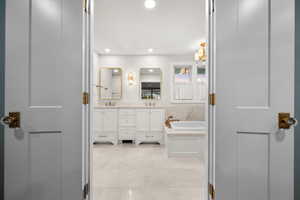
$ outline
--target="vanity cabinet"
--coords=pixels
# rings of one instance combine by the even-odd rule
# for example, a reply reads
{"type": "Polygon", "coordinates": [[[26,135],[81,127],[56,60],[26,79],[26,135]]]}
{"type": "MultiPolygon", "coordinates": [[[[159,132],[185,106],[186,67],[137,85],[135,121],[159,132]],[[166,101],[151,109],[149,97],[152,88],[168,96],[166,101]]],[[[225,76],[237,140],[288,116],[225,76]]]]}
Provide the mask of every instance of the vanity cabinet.
{"type": "Polygon", "coordinates": [[[144,142],[157,142],[161,144],[163,143],[163,131],[165,116],[165,112],[163,109],[147,108],[140,109],[130,108],[116,108],[112,109],[106,108],[101,109],[94,109],[94,142],[110,142],[117,145],[119,141],[126,140],[133,140],[137,144],[144,142]]]}
{"type": "Polygon", "coordinates": [[[118,144],[118,110],[116,109],[95,109],[94,112],[94,142],[110,142],[114,144],[118,144]]]}
{"type": "Polygon", "coordinates": [[[136,114],[135,110],[131,109],[120,109],[119,112],[119,140],[135,140],[136,126],[136,114]]]}
{"type": "Polygon", "coordinates": [[[165,113],[163,109],[137,109],[136,112],[136,143],[139,144],[143,142],[159,142],[161,145],[163,142],[163,130],[165,115],[165,113]]]}

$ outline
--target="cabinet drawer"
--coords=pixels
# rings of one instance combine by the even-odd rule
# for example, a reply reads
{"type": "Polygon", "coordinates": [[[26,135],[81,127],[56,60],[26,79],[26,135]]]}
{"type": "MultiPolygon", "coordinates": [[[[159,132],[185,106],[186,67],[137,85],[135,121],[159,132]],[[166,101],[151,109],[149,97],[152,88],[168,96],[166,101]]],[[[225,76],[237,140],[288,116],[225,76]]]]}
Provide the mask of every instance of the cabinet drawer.
{"type": "Polygon", "coordinates": [[[119,134],[123,134],[130,135],[128,134],[135,135],[135,131],[136,132],[134,128],[120,128],[119,133],[119,134]]]}
{"type": "Polygon", "coordinates": [[[158,135],[154,134],[156,135],[146,135],[145,138],[146,140],[151,141],[159,141],[162,137],[162,135],[158,135]]]}
{"type": "Polygon", "coordinates": [[[124,117],[129,116],[135,116],[135,110],[120,110],[119,113],[120,116],[126,116],[124,117]]]}
{"type": "Polygon", "coordinates": [[[124,126],[122,125],[129,126],[127,125],[135,126],[136,122],[134,117],[123,117],[119,119],[119,122],[120,126],[124,126]]]}

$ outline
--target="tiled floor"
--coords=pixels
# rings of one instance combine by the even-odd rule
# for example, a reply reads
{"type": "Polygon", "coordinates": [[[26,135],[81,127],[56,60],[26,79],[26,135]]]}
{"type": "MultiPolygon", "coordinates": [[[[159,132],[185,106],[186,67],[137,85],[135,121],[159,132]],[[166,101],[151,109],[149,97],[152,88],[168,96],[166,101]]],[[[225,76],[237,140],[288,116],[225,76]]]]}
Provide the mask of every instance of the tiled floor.
{"type": "Polygon", "coordinates": [[[203,200],[207,190],[205,187],[205,170],[204,165],[199,159],[193,158],[167,158],[164,147],[159,145],[147,144],[136,146],[132,144],[125,144],[116,146],[101,144],[94,145],[93,160],[93,169],[94,186],[93,190],[94,196],[94,200],[203,200]]]}

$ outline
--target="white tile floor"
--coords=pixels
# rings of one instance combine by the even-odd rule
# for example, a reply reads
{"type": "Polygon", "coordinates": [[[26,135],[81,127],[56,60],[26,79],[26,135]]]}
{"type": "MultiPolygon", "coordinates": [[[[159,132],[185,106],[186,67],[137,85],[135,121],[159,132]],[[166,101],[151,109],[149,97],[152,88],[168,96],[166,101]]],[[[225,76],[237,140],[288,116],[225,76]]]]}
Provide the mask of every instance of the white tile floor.
{"type": "Polygon", "coordinates": [[[93,190],[94,196],[94,200],[203,200],[207,190],[205,187],[205,171],[204,165],[199,159],[193,158],[167,158],[164,147],[159,145],[147,144],[136,146],[132,144],[125,144],[116,146],[101,144],[94,145],[93,160],[93,172],[94,186],[93,190]]]}

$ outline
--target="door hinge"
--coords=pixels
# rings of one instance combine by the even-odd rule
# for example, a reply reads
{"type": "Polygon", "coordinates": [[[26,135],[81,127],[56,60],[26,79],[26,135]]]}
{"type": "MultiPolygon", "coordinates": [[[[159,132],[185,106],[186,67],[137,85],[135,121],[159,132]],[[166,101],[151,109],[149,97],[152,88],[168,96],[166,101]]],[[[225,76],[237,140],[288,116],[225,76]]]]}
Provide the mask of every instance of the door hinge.
{"type": "Polygon", "coordinates": [[[90,189],[89,184],[90,183],[88,183],[84,185],[83,192],[83,199],[86,199],[88,197],[90,189]]]}
{"type": "Polygon", "coordinates": [[[210,13],[211,16],[215,11],[215,1],[213,0],[211,0],[211,7],[210,5],[211,8],[209,13],[210,13]]]}
{"type": "Polygon", "coordinates": [[[89,0],[83,0],[83,6],[84,12],[88,14],[89,12],[89,0]]]}
{"type": "Polygon", "coordinates": [[[89,104],[89,98],[90,100],[89,96],[89,93],[87,92],[83,92],[83,104],[85,105],[89,104]]]}
{"type": "Polygon", "coordinates": [[[209,93],[209,104],[212,105],[216,105],[216,94],[215,93],[211,93],[210,95],[209,93]]]}
{"type": "Polygon", "coordinates": [[[208,189],[209,195],[210,195],[212,200],[215,200],[215,189],[213,184],[209,184],[208,189]]]}

